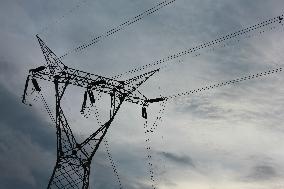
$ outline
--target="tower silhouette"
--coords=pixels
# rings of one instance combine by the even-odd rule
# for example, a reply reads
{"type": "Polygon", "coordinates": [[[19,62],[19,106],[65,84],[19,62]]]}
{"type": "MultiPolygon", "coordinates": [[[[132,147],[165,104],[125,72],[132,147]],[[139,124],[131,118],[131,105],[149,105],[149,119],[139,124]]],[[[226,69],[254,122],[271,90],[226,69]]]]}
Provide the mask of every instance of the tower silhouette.
{"type": "Polygon", "coordinates": [[[148,99],[139,92],[136,92],[139,86],[156,73],[159,69],[151,71],[124,81],[120,81],[93,74],[67,67],[61,61],[46,45],[39,36],[36,36],[46,61],[46,65],[30,70],[27,78],[22,101],[26,104],[28,91],[41,93],[41,88],[37,80],[45,80],[53,83],[55,88],[55,98],[56,102],[55,111],[55,117],[57,141],[57,160],[52,175],[48,184],[48,189],[65,189],[70,188],[83,189],[87,189],[89,186],[90,166],[93,158],[112,123],[123,102],[127,101],[142,106],[142,117],[147,118],[146,106],[150,103],[165,100],[161,98],[148,99]],[[85,88],[85,92],[83,98],[81,113],[84,113],[87,103],[95,104],[99,97],[95,96],[93,91],[108,94],[110,98],[110,115],[106,122],[99,126],[99,128],[82,142],[78,143],[68,123],[61,104],[63,95],[65,95],[66,89],[69,85],[85,88]],[[31,80],[32,86],[28,87],[31,80]]]}

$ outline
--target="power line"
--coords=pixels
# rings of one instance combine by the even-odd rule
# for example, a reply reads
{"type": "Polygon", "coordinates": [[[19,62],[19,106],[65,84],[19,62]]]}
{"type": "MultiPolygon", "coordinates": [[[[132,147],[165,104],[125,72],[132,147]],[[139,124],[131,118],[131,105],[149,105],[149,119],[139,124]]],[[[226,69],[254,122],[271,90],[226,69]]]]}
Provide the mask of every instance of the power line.
{"type": "Polygon", "coordinates": [[[49,106],[48,105],[42,93],[40,91],[40,97],[48,114],[53,123],[56,124],[56,121],[49,106]]]}
{"type": "Polygon", "coordinates": [[[262,28],[267,26],[271,26],[273,24],[282,24],[283,17],[283,13],[282,15],[272,18],[254,25],[238,31],[224,36],[212,41],[207,42],[192,48],[182,51],[172,55],[168,56],[165,58],[156,61],[131,70],[115,76],[112,78],[116,79],[124,75],[125,74],[133,73],[148,68],[161,64],[165,63],[169,61],[186,55],[192,53],[197,52],[202,49],[210,47],[214,45],[216,45],[227,40],[233,39],[240,36],[262,28]]]}
{"type": "Polygon", "coordinates": [[[213,85],[209,85],[204,87],[192,90],[185,92],[180,93],[164,97],[161,97],[165,100],[168,100],[184,96],[192,95],[193,94],[202,92],[225,86],[234,84],[248,80],[254,79],[257,78],[262,77],[280,72],[284,71],[282,67],[278,67],[280,68],[277,68],[261,72],[255,74],[249,75],[235,79],[224,82],[218,83],[213,85]]]}
{"type": "MultiPolygon", "coordinates": [[[[218,47],[214,47],[214,46],[206,50],[207,53],[211,53],[219,49],[221,49],[227,47],[233,47],[235,45],[240,43],[241,41],[241,39],[235,38],[234,40],[230,41],[227,42],[223,44],[219,44],[219,46],[218,47]]],[[[244,39],[251,39],[255,37],[259,37],[266,33],[267,32],[276,30],[278,28],[275,26],[273,26],[269,28],[264,28],[264,29],[256,33],[245,36],[244,35],[244,39]]],[[[201,53],[197,52],[197,54],[193,55],[193,57],[197,57],[202,55],[201,53]]],[[[281,26],[283,27],[283,23],[281,26]]]]}
{"type": "Polygon", "coordinates": [[[151,141],[153,134],[154,130],[157,129],[159,122],[161,122],[163,113],[164,113],[166,101],[162,101],[160,104],[160,109],[156,118],[152,126],[149,126],[149,124],[147,118],[145,120],[144,125],[143,129],[144,127],[145,141],[146,142],[145,145],[146,153],[147,165],[149,173],[150,178],[151,186],[152,189],[157,189],[156,185],[157,179],[156,181],[155,175],[153,161],[153,152],[152,148],[151,141]]]}
{"type": "Polygon", "coordinates": [[[61,23],[68,15],[69,14],[71,14],[84,5],[88,0],[79,0],[79,2],[74,6],[66,12],[60,17],[54,21],[49,23],[39,31],[39,34],[47,33],[49,30],[51,25],[57,25],[61,23]]]}
{"type": "MultiPolygon", "coordinates": [[[[213,46],[206,50],[205,52],[207,53],[211,53],[217,50],[228,47],[232,47],[235,45],[240,43],[241,41],[242,40],[238,38],[234,38],[234,40],[228,41],[225,42],[227,43],[219,43],[219,46],[213,46]]],[[[251,39],[255,37],[260,37],[264,34],[270,31],[274,31],[274,30],[278,29],[275,24],[275,26],[271,26],[270,28],[265,28],[256,33],[253,33],[249,35],[244,36],[244,39],[251,39]]],[[[120,77],[130,74],[132,74],[146,69],[152,66],[147,67],[143,67],[143,66],[123,73],[112,77],[112,78],[117,79],[120,77]]],[[[177,62],[165,62],[165,64],[163,67],[159,67],[160,69],[161,70],[168,67],[169,65],[178,64],[184,63],[185,62],[180,60],[177,62]]],[[[196,51],[196,54],[193,54],[192,57],[198,57],[202,55],[203,54],[199,51],[196,51]]],[[[284,25],[282,24],[281,24],[282,28],[284,25]]]]}
{"type": "Polygon", "coordinates": [[[177,0],[166,0],[162,2],[153,7],[134,17],[116,27],[111,29],[106,32],[79,46],[67,52],[59,58],[62,60],[65,57],[72,53],[79,52],[95,44],[112,35],[139,21],[144,18],[144,17],[152,14],[164,7],[171,4],[177,0]]]}
{"type": "Polygon", "coordinates": [[[146,139],[145,141],[146,141],[145,147],[146,149],[146,155],[147,165],[149,173],[151,183],[151,187],[152,189],[156,189],[155,184],[156,186],[156,182],[155,179],[154,174],[153,157],[151,146],[151,141],[150,139],[151,137],[147,118],[144,123],[144,131],[146,139]]]}
{"type": "MultiPolygon", "coordinates": [[[[112,156],[110,148],[108,139],[107,138],[106,136],[103,141],[108,157],[110,163],[113,171],[117,180],[119,187],[119,189],[123,189],[123,188],[120,177],[118,172],[117,167],[113,159],[113,156],[112,156]]],[[[97,122],[99,125],[102,125],[102,122],[100,120],[100,115],[98,111],[98,109],[94,104],[93,106],[94,110],[94,114],[97,122]]],[[[102,95],[100,94],[98,94],[98,98],[100,99],[102,95]]],[[[90,115],[90,112],[89,110],[88,115],[90,115]]],[[[90,107],[89,109],[90,110],[90,107]]]]}

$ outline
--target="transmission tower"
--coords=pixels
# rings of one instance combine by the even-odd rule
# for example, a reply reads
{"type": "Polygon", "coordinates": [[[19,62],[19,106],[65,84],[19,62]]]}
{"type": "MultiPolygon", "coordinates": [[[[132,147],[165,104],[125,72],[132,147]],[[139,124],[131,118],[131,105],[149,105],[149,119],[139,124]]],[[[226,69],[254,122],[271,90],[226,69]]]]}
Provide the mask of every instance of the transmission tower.
{"type": "Polygon", "coordinates": [[[46,65],[30,70],[26,82],[22,100],[25,104],[28,95],[34,92],[41,93],[41,88],[37,80],[45,80],[54,84],[56,101],[55,112],[55,117],[57,141],[57,160],[51,177],[48,184],[48,189],[66,189],[70,188],[79,189],[85,189],[89,188],[90,166],[93,158],[112,123],[122,103],[126,101],[132,103],[137,104],[142,106],[142,117],[147,119],[147,114],[146,107],[151,103],[163,101],[163,98],[148,99],[137,90],[145,81],[159,71],[159,69],[154,70],[124,81],[120,81],[74,69],[66,66],[61,61],[47,46],[38,35],[36,36],[46,61],[46,65]],[[104,93],[110,95],[110,114],[109,118],[104,124],[100,125],[98,129],[82,142],[78,143],[68,123],[61,105],[62,99],[65,94],[66,88],[70,85],[85,88],[85,92],[83,96],[83,101],[81,111],[83,114],[87,103],[95,104],[98,98],[94,93],[104,93]],[[31,81],[32,86],[28,87],[31,81]]]}

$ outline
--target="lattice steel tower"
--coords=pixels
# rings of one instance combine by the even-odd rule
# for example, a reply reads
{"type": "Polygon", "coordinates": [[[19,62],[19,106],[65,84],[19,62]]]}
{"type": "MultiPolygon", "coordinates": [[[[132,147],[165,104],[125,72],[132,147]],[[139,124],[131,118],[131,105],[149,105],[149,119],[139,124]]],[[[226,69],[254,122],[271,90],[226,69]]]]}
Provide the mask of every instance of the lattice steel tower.
{"type": "Polygon", "coordinates": [[[87,189],[89,185],[90,167],[92,159],[97,151],[121,105],[125,101],[141,105],[142,107],[142,117],[147,118],[146,108],[149,103],[158,102],[164,100],[164,98],[148,99],[138,91],[137,93],[137,88],[142,84],[150,77],[154,74],[159,71],[159,69],[152,71],[143,74],[124,81],[120,81],[85,72],[70,68],[63,64],[59,58],[54,54],[38,36],[36,36],[37,38],[46,61],[46,65],[30,70],[26,81],[23,98],[23,103],[26,103],[27,95],[34,92],[40,93],[41,89],[37,80],[45,80],[54,83],[56,102],[55,121],[56,125],[57,145],[57,160],[52,175],[48,184],[48,189],[65,189],[70,188],[83,189],[87,189]],[[84,94],[81,112],[84,112],[87,102],[89,102],[93,105],[98,98],[93,92],[109,94],[111,100],[110,107],[110,118],[86,139],[81,143],[77,142],[67,121],[61,106],[61,101],[66,89],[70,85],[81,87],[86,89],[84,94]],[[30,80],[33,86],[29,87],[30,80]]]}

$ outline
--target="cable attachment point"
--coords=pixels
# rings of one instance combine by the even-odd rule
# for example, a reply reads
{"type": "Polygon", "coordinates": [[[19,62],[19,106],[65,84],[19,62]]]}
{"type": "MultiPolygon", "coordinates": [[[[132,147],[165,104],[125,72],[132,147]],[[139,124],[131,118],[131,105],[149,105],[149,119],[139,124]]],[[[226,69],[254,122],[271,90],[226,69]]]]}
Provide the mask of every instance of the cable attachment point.
{"type": "Polygon", "coordinates": [[[161,97],[158,98],[150,99],[145,100],[146,103],[151,103],[160,102],[165,100],[165,98],[161,97]]]}
{"type": "Polygon", "coordinates": [[[87,99],[89,96],[89,99],[92,107],[96,101],[92,90],[91,89],[87,89],[84,94],[82,106],[80,111],[82,115],[83,114],[84,114],[85,109],[87,104],[87,99]]]}
{"type": "Polygon", "coordinates": [[[145,101],[142,107],[142,118],[147,119],[147,108],[149,104],[147,101],[145,101]]]}
{"type": "Polygon", "coordinates": [[[283,19],[283,16],[278,16],[279,23],[281,23],[283,19]]]}
{"type": "Polygon", "coordinates": [[[145,119],[147,119],[147,110],[146,106],[147,108],[150,102],[151,103],[160,102],[165,100],[165,98],[161,97],[157,98],[151,99],[146,99],[144,102],[142,109],[142,117],[145,119]]]}
{"type": "Polygon", "coordinates": [[[42,71],[46,68],[45,66],[41,66],[39,67],[34,69],[30,69],[29,72],[32,73],[30,72],[34,73],[42,71]]]}
{"type": "Polygon", "coordinates": [[[81,114],[85,114],[84,113],[86,107],[87,95],[87,90],[86,90],[83,97],[83,101],[82,105],[81,110],[80,109],[81,114]]]}
{"type": "Polygon", "coordinates": [[[38,83],[36,79],[32,78],[32,83],[36,91],[39,92],[41,91],[41,88],[40,88],[38,83]]]}

